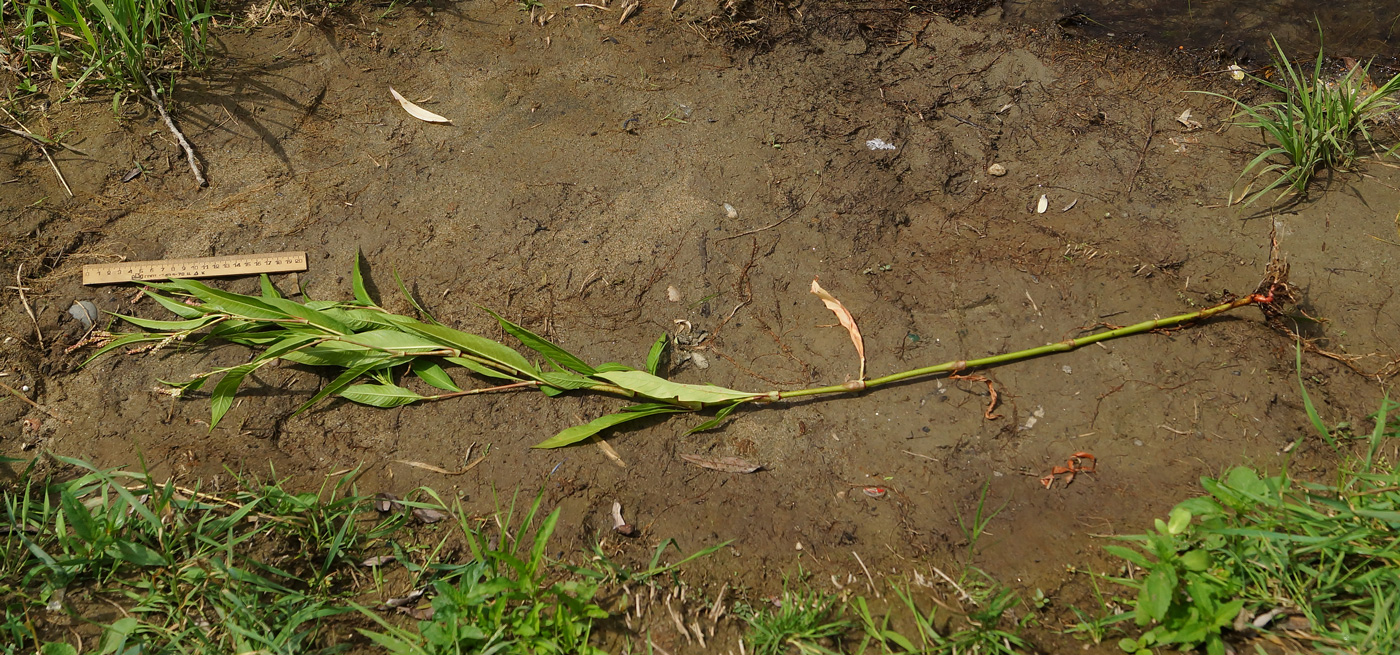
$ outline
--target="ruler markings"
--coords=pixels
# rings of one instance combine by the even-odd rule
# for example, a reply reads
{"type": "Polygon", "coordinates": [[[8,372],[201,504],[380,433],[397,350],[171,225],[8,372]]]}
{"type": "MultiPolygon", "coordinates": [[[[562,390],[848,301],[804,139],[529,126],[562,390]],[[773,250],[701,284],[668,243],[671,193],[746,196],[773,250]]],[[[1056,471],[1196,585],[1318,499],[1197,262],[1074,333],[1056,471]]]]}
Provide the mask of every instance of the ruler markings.
{"type": "Polygon", "coordinates": [[[263,273],[302,271],[307,269],[306,253],[302,251],[196,258],[160,260],[87,265],[83,267],[83,284],[87,285],[125,282],[130,281],[244,275],[263,273]]]}

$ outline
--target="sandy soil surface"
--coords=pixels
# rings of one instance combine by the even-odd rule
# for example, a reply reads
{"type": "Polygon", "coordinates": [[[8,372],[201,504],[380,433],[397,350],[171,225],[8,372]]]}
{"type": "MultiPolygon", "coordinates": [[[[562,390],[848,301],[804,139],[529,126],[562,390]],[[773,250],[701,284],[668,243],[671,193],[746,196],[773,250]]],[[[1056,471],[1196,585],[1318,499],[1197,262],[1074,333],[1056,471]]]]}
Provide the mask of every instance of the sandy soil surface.
{"type": "MultiPolygon", "coordinates": [[[[529,447],[561,429],[622,406],[598,396],[493,395],[384,411],[337,401],[289,418],[329,377],[290,364],[261,373],[212,433],[206,395],[176,402],[154,391],[158,381],[247,360],[247,349],[213,344],[107,357],[80,368],[91,349],[69,350],[85,331],[67,310],[78,299],[105,311],[168,318],[129,286],[82,287],[83,264],[293,250],[309,253],[309,271],[276,279],[283,292],[347,298],[353,253],[364,252],[372,287],[390,310],[411,312],[392,279],[396,270],[439,321],[501,339],[482,304],[588,358],[640,365],[652,340],[684,321],[707,336],[673,378],[757,390],[839,383],[857,374],[850,342],[807,287],[815,276],[850,308],[864,331],[871,375],[1056,342],[1095,327],[1181,313],[1255,290],[1277,233],[1317,347],[1353,361],[1306,354],[1302,372],[1329,422],[1362,420],[1393,381],[1400,344],[1400,308],[1394,297],[1400,176],[1392,166],[1322,177],[1313,200],[1273,214],[1224,206],[1232,182],[1259,147],[1257,135],[1228,125],[1229,105],[1191,90],[1241,91],[1236,82],[1151,51],[1131,51],[1069,37],[1052,26],[1010,27],[996,12],[955,18],[884,11],[822,15],[791,11],[753,43],[736,42],[749,15],[704,2],[648,6],[620,26],[617,13],[546,1],[543,27],[511,3],[442,3],[220,32],[212,70],[180,82],[172,107],[206,166],[212,186],[198,190],[175,143],[154,114],[134,104],[115,117],[108,100],[58,105],[31,129],[75,130],[69,141],[92,155],[55,156],[76,196],[69,199],[40,154],[19,140],[0,140],[0,234],[3,238],[0,380],[68,420],[55,420],[12,398],[0,402],[0,454],[62,453],[117,467],[143,458],[158,473],[220,489],[232,470],[267,471],[313,487],[328,473],[363,466],[362,490],[404,492],[423,484],[459,496],[472,511],[490,512],[495,491],[546,489],[546,503],[564,508],[559,553],[577,553],[600,537],[617,557],[641,559],[667,537],[688,551],[729,539],[733,545],[695,566],[702,585],[734,584],[760,599],[802,568],[820,586],[874,583],[971,562],[1029,598],[1040,588],[1049,599],[1031,636],[1044,652],[1080,652],[1081,643],[1055,632],[1092,593],[1067,567],[1111,568],[1094,535],[1140,531],[1197,488],[1198,479],[1240,462],[1277,470],[1286,447],[1308,431],[1294,371],[1294,343],[1250,309],[1183,330],[1149,334],[983,371],[1000,395],[995,420],[986,418],[987,384],[937,378],[851,397],[739,413],[725,429],[685,436],[685,421],[654,422],[608,436],[624,467],[593,444],[546,452],[529,447]],[[1080,450],[1096,455],[1099,473],[1047,491],[1037,479],[1080,450]],[[962,529],[986,483],[996,516],[970,556],[962,529]],[[747,476],[687,465],[680,454],[739,455],[765,467],[747,476]],[[397,460],[457,468],[473,443],[491,455],[468,474],[450,478],[397,460]],[[454,122],[436,126],[412,119],[389,97],[389,86],[454,122]],[[612,536],[608,511],[616,499],[642,531],[634,540],[612,536]],[[44,340],[13,290],[17,274],[44,340]]],[[[1331,464],[1316,441],[1291,452],[1295,474],[1324,475],[1331,464]]],[[[652,634],[671,652],[695,652],[658,612],[652,634]]],[[[216,282],[233,291],[255,292],[255,278],[216,282]]]]}

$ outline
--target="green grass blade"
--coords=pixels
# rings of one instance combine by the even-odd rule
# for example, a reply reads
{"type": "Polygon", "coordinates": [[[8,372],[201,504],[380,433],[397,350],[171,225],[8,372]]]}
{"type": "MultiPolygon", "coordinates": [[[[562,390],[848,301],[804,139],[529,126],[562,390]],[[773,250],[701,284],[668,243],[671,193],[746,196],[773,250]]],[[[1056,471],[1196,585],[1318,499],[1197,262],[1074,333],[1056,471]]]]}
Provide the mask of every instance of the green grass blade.
{"type": "Polygon", "coordinates": [[[669,344],[669,334],[663,332],[653,344],[649,352],[646,362],[646,370],[653,375],[661,376],[660,370],[669,344]]]}
{"type": "Polygon", "coordinates": [[[1305,411],[1312,424],[1325,441],[1335,449],[1337,445],[1330,430],[1321,419],[1313,404],[1304,384],[1301,368],[1302,364],[1301,351],[1301,343],[1297,343],[1295,348],[1296,352],[1295,368],[1305,411]]]}

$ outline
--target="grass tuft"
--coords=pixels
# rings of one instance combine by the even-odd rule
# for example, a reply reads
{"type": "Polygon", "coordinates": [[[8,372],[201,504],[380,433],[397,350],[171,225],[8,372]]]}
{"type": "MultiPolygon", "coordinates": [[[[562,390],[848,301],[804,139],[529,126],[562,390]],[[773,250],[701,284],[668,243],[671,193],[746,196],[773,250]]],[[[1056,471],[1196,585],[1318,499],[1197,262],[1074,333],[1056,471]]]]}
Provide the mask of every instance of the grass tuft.
{"type": "Polygon", "coordinates": [[[46,81],[63,85],[62,99],[79,92],[84,85],[108,88],[117,92],[114,104],[119,104],[121,94],[134,89],[145,95],[144,75],[158,72],[197,69],[205,63],[206,32],[214,16],[212,0],[12,0],[0,3],[0,55],[19,76],[16,91],[21,94],[39,92],[46,81]]]}
{"type": "MultiPolygon", "coordinates": [[[[1255,105],[1222,94],[1202,92],[1234,102],[1239,111],[1235,116],[1241,126],[1260,129],[1266,140],[1274,144],[1259,154],[1246,165],[1237,181],[1249,180],[1239,199],[1247,206],[1273,191],[1281,190],[1276,203],[1291,195],[1298,198],[1306,197],[1310,183],[1317,172],[1324,169],[1345,170],[1353,165],[1363,144],[1375,153],[1380,151],[1367,124],[1400,108],[1393,96],[1400,88],[1400,74],[1377,87],[1369,77],[1370,65],[1353,65],[1337,80],[1327,80],[1324,74],[1324,52],[1321,46],[1311,68],[1292,63],[1274,39],[1276,55],[1273,69],[1279,74],[1277,81],[1251,75],[1250,79],[1282,95],[1281,100],[1255,105]],[[1252,190],[1256,180],[1270,177],[1261,189],[1252,190]]],[[[1380,154],[1385,157],[1396,152],[1393,147],[1380,154]]]]}

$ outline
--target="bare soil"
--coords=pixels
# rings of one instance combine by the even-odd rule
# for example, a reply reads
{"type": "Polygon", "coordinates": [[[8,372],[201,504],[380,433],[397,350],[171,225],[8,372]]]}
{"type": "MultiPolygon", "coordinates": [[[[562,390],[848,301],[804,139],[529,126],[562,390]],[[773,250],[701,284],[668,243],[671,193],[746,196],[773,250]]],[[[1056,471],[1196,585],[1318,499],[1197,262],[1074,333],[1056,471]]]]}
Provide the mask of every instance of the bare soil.
{"type": "MultiPolygon", "coordinates": [[[[156,382],[246,360],[246,349],[216,344],[110,356],[80,368],[91,349],[68,350],[85,331],[67,312],[75,300],[92,300],[102,311],[166,318],[130,286],[82,287],[80,267],[90,263],[293,250],[309,252],[309,271],[277,279],[283,291],[347,298],[352,255],[363,250],[375,291],[390,310],[410,312],[392,280],[395,270],[439,321],[501,339],[487,306],[592,360],[640,364],[651,341],[683,320],[710,337],[673,378],[757,390],[838,383],[857,374],[851,343],[807,287],[815,276],[853,311],[864,332],[871,375],[1056,342],[1097,326],[1178,314],[1255,290],[1276,231],[1317,347],[1355,361],[1306,354],[1302,372],[1327,421],[1362,424],[1393,380],[1400,351],[1400,307],[1395,302],[1400,174],[1388,165],[1323,176],[1313,199],[1272,214],[1224,206],[1232,182],[1260,146],[1255,134],[1229,127],[1227,103],[1187,91],[1240,89],[1228,76],[1201,74],[1159,54],[1070,38],[1053,27],[1009,26],[996,10],[971,16],[782,13],[783,28],[743,44],[740,20],[706,0],[676,8],[651,3],[621,26],[617,13],[547,1],[541,27],[511,3],[434,3],[218,32],[213,68],[179,83],[172,108],[207,169],[212,186],[198,190],[176,145],[153,111],[132,103],[114,116],[109,99],[56,105],[31,129],[75,132],[68,141],[92,155],[55,154],[76,197],[68,198],[40,153],[17,139],[0,140],[0,277],[6,280],[0,324],[0,380],[66,419],[57,421],[12,398],[0,401],[0,455],[50,451],[119,467],[143,460],[158,473],[219,490],[234,471],[275,472],[311,489],[329,473],[362,466],[361,490],[404,493],[423,484],[458,496],[471,511],[490,512],[497,494],[546,488],[546,504],[564,508],[557,554],[574,554],[599,539],[620,559],[641,559],[668,537],[688,552],[729,539],[733,543],[689,574],[710,592],[726,581],[754,599],[774,594],[801,567],[818,587],[871,593],[867,583],[975,564],[1028,597],[1040,588],[1050,600],[1031,635],[1042,652],[1117,652],[1055,633],[1092,599],[1086,580],[1066,567],[1112,570],[1095,535],[1138,532],[1198,488],[1198,479],[1239,463],[1325,476],[1331,461],[1315,438],[1283,454],[1308,428],[1294,367],[1294,344],[1252,309],[1180,330],[1149,334],[984,371],[1000,395],[995,420],[984,417],[989,391],[982,382],[933,379],[846,398],[741,412],[724,429],[684,437],[685,420],[651,423],[608,436],[625,467],[591,444],[551,452],[529,446],[621,404],[595,396],[491,395],[384,411],[337,401],[289,418],[328,379],[324,372],[285,365],[258,376],[212,433],[206,396],[172,402],[156,382]],[[1038,478],[1080,450],[1097,456],[1098,473],[1046,491],[1038,478]],[[765,466],[750,476],[697,469],[678,455],[737,455],[765,466]],[[989,482],[988,509],[1001,508],[971,556],[961,528],[989,482]],[[453,478],[399,462],[408,459],[455,470],[473,443],[491,454],[472,472],[453,478]],[[389,97],[388,86],[455,122],[436,126],[412,119],[389,97]],[[642,534],[631,540],[612,535],[609,508],[616,499],[642,534]],[[43,344],[12,285],[19,266],[43,344]],[[1203,129],[1176,120],[1188,108],[1203,129]]],[[[697,652],[659,611],[647,617],[655,639],[670,652],[697,652]]],[[[218,283],[253,293],[255,278],[218,283]]]]}

